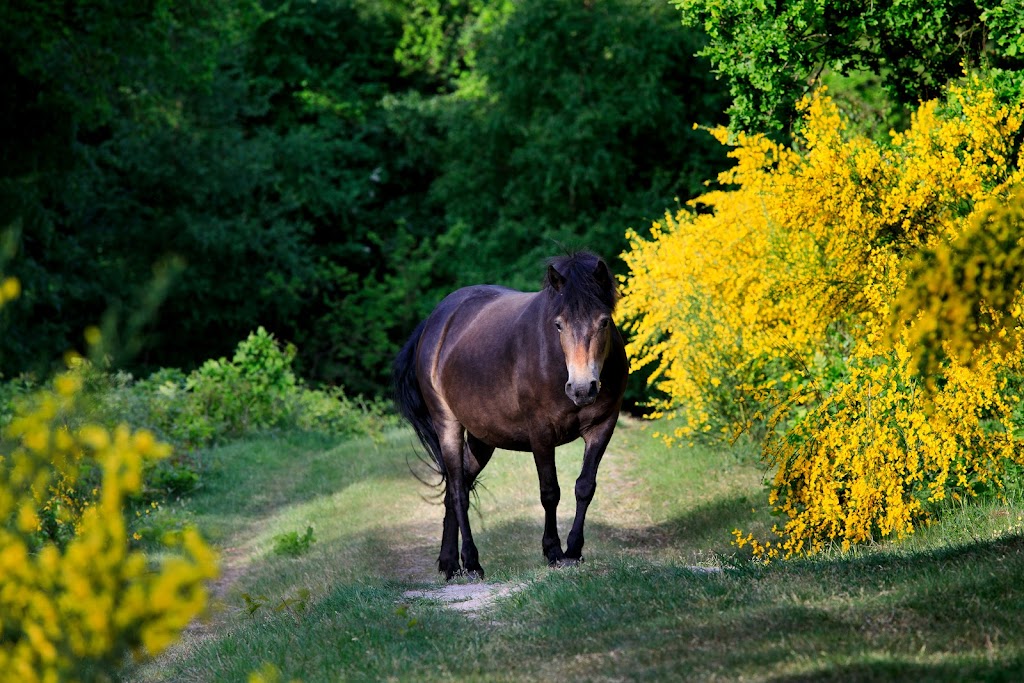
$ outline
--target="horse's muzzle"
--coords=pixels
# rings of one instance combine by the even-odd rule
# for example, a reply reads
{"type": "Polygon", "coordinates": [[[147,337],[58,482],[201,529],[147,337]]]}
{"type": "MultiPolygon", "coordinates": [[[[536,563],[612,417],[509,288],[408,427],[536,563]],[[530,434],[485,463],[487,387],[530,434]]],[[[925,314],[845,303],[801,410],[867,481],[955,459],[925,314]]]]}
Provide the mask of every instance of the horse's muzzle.
{"type": "Polygon", "coordinates": [[[589,383],[585,382],[575,383],[571,382],[567,382],[565,388],[566,395],[579,407],[584,407],[594,403],[600,390],[600,382],[592,379],[589,383]]]}

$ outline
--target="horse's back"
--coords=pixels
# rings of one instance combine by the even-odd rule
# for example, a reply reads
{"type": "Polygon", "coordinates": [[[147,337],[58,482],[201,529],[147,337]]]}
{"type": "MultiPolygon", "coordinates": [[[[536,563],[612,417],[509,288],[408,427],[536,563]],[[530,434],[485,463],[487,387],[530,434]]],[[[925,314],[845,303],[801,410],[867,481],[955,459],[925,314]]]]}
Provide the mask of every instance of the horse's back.
{"type": "Polygon", "coordinates": [[[461,288],[451,293],[442,300],[428,318],[428,326],[442,318],[446,319],[456,315],[462,318],[474,317],[484,310],[498,304],[505,308],[509,302],[516,301],[525,302],[528,297],[536,296],[536,293],[526,293],[496,285],[475,285],[461,288]]]}
{"type": "Polygon", "coordinates": [[[428,318],[421,339],[421,348],[434,350],[442,355],[451,350],[462,345],[467,335],[471,337],[473,346],[488,346],[499,342],[537,295],[494,285],[476,285],[457,290],[446,297],[435,309],[428,318]]]}

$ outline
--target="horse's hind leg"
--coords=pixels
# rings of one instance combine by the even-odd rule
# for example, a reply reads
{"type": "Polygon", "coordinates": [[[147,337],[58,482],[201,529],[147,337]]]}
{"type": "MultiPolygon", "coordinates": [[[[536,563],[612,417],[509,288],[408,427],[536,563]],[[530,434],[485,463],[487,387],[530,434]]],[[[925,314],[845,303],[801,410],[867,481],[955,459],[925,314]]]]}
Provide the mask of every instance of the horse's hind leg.
{"type": "Polygon", "coordinates": [[[473,472],[473,479],[480,469],[467,467],[465,461],[465,443],[463,438],[464,432],[462,425],[454,421],[448,421],[440,424],[435,423],[438,435],[446,471],[446,489],[445,502],[446,506],[445,523],[442,536],[442,547],[439,559],[439,570],[445,573],[447,580],[458,570],[458,560],[453,561],[454,549],[457,544],[455,528],[462,537],[461,557],[463,566],[467,574],[483,577],[484,573],[479,561],[478,552],[472,536],[468,516],[469,500],[468,496],[471,480],[467,478],[467,471],[473,472]],[[450,516],[454,516],[455,524],[450,523],[450,516]]]}
{"type": "Polygon", "coordinates": [[[438,559],[438,570],[445,575],[446,582],[461,571],[458,553],[458,525],[452,500],[452,488],[446,484],[444,500],[445,510],[442,533],[441,547],[438,559]]]}
{"type": "MultiPolygon", "coordinates": [[[[445,498],[445,512],[442,535],[441,550],[438,560],[438,568],[448,581],[460,571],[458,548],[458,539],[459,527],[452,500],[451,487],[446,487],[445,498]]],[[[472,491],[477,477],[489,460],[495,449],[471,435],[467,435],[463,459],[463,472],[468,505],[468,493],[472,491]]]]}
{"type": "Polygon", "coordinates": [[[472,492],[478,476],[489,461],[496,447],[482,442],[471,434],[467,434],[466,445],[463,461],[467,492],[472,492]]]}

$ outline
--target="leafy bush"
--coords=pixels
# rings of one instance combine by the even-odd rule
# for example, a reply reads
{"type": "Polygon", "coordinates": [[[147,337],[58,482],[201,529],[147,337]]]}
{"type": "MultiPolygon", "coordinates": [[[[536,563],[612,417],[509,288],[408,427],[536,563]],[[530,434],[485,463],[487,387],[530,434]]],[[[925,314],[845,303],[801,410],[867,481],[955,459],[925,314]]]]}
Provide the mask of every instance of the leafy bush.
{"type": "MultiPolygon", "coordinates": [[[[92,422],[112,428],[120,423],[146,428],[177,446],[176,454],[143,462],[143,485],[125,500],[126,518],[130,520],[129,535],[134,543],[156,544],[164,533],[181,525],[166,515],[151,515],[164,501],[187,494],[200,483],[200,465],[194,450],[218,440],[235,438],[256,430],[290,428],[324,432],[342,436],[379,435],[392,418],[387,415],[382,403],[350,399],[340,388],[310,390],[301,386],[290,368],[295,355],[293,346],[282,347],[261,327],[240,344],[232,360],[221,359],[208,362],[190,374],[167,368],[137,382],[125,372],[107,372],[80,358],[75,358],[67,375],[80,385],[74,414],[64,418],[69,428],[92,422]]],[[[96,504],[104,473],[89,459],[79,463],[72,477],[56,477],[39,511],[39,538],[62,547],[75,537],[83,512],[96,504]]],[[[11,421],[16,413],[32,410],[31,398],[40,390],[32,381],[21,379],[0,384],[0,426],[11,421]]]]}
{"type": "MultiPolygon", "coordinates": [[[[292,368],[297,350],[290,344],[282,346],[261,326],[239,344],[231,360],[224,358],[209,360],[188,375],[176,369],[162,369],[139,381],[124,373],[107,373],[88,363],[79,366],[95,411],[100,420],[113,421],[121,419],[133,424],[147,427],[186,450],[262,430],[294,428],[348,436],[378,435],[389,420],[381,403],[352,399],[340,388],[309,389],[301,385],[292,368]]],[[[167,469],[156,475],[155,484],[172,489],[187,488],[192,477],[188,472],[167,469]]]]}
{"type": "Polygon", "coordinates": [[[379,400],[368,401],[358,397],[354,399],[347,396],[341,387],[329,387],[322,389],[304,389],[296,393],[293,399],[295,405],[293,419],[294,425],[302,430],[319,431],[342,436],[371,436],[378,438],[383,428],[397,423],[386,402],[379,400]]]}
{"type": "Polygon", "coordinates": [[[297,557],[306,552],[315,541],[313,528],[308,525],[305,533],[300,536],[298,532],[292,531],[277,535],[273,538],[274,544],[273,552],[277,555],[281,555],[293,557],[297,557]]]}
{"type": "Polygon", "coordinates": [[[792,147],[758,135],[712,130],[722,143],[732,140],[735,168],[719,177],[726,190],[711,192],[699,200],[711,213],[679,212],[654,225],[650,240],[631,234],[630,271],[620,309],[633,336],[629,350],[636,365],[654,365],[653,380],[666,395],[656,408],[686,418],[670,439],[708,432],[731,434],[760,424],[765,434],[763,457],[776,468],[769,501],[787,520],[767,543],[736,532],[738,540],[766,557],[802,554],[912,532],[915,524],[933,517],[939,501],[1001,491],[1007,473],[1024,461],[1024,449],[1017,437],[1020,396],[1015,384],[1024,370],[1024,349],[1015,334],[1022,324],[1019,264],[1009,261],[1019,249],[1022,171],[1019,162],[1024,103],[1002,101],[978,78],[950,88],[947,100],[922,103],[905,133],[893,133],[888,145],[846,133],[845,121],[830,98],[822,94],[803,100],[804,124],[792,147]],[[926,376],[917,375],[916,349],[935,330],[940,343],[961,339],[950,329],[966,327],[969,344],[951,347],[926,376]],[[951,246],[957,266],[930,277],[917,256],[951,246]],[[964,295],[932,307],[929,295],[963,286],[964,295]],[[898,300],[905,309],[894,333],[892,315],[898,300]],[[912,294],[901,294],[914,267],[912,294]]]}
{"type": "Polygon", "coordinates": [[[266,330],[260,327],[238,346],[231,362],[225,359],[209,360],[186,378],[185,385],[194,418],[209,420],[215,433],[224,436],[236,436],[254,429],[261,429],[287,423],[294,408],[290,400],[297,392],[297,382],[291,366],[295,356],[295,348],[288,344],[283,350],[266,330]]]}

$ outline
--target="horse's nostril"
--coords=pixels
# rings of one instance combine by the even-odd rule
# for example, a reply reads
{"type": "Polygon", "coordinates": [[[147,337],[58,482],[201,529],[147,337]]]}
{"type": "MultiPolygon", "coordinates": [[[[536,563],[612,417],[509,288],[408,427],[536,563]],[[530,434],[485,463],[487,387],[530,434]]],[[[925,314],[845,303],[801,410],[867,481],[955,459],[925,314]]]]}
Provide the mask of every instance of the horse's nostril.
{"type": "Polygon", "coordinates": [[[599,389],[598,382],[596,381],[590,381],[589,396],[594,396],[598,393],[599,389]]]}

